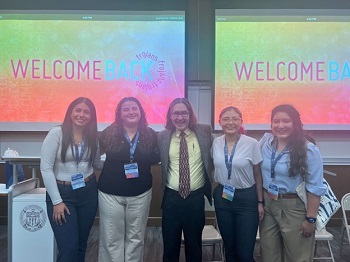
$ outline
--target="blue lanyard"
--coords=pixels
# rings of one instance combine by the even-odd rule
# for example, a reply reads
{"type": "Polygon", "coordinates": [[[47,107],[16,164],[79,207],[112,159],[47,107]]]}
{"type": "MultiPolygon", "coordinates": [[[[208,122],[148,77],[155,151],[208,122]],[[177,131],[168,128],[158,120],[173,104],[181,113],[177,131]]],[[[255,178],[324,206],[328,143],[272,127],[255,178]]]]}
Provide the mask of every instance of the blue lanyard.
{"type": "Polygon", "coordinates": [[[274,179],[275,177],[275,167],[277,163],[285,153],[289,150],[289,146],[288,145],[280,152],[276,158],[277,147],[278,143],[276,143],[276,145],[272,147],[271,164],[271,178],[274,179]]]}
{"type": "Polygon", "coordinates": [[[240,138],[240,133],[237,138],[237,140],[234,145],[231,151],[230,159],[228,159],[228,148],[227,143],[225,138],[225,142],[224,151],[225,157],[225,162],[228,172],[228,179],[232,178],[231,177],[232,166],[232,162],[236,147],[238,142],[240,138]]]}
{"type": "Polygon", "coordinates": [[[138,141],[139,137],[139,131],[137,131],[134,141],[134,142],[133,144],[129,137],[127,133],[125,131],[124,134],[125,138],[126,138],[130,145],[130,162],[132,162],[134,158],[134,155],[138,141]]]}
{"type": "Polygon", "coordinates": [[[82,141],[80,153],[79,152],[79,148],[77,144],[75,143],[74,142],[75,152],[75,156],[77,165],[79,164],[82,159],[83,156],[85,151],[85,143],[83,138],[82,141]]]}

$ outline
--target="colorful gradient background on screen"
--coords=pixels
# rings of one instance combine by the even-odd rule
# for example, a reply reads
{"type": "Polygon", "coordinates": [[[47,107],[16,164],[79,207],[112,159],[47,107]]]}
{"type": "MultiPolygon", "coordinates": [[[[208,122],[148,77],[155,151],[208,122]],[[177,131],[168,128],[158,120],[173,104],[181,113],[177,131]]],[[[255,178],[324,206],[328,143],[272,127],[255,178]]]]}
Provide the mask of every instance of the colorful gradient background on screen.
{"type": "Polygon", "coordinates": [[[270,114],[273,107],[283,103],[293,104],[301,114],[303,123],[307,124],[324,126],[329,124],[334,125],[344,125],[350,123],[350,70],[349,66],[350,54],[350,23],[337,22],[222,22],[216,22],[215,82],[215,121],[217,125],[220,111],[225,107],[231,105],[238,107],[243,112],[244,124],[249,125],[270,124],[270,114]],[[314,68],[312,76],[302,78],[296,74],[296,68],[302,64],[308,65],[312,62],[314,68]],[[279,68],[280,79],[290,73],[291,77],[287,77],[282,81],[278,80],[276,76],[278,62],[283,62],[287,65],[292,62],[290,71],[287,66],[279,68]],[[252,68],[249,80],[244,73],[239,80],[239,73],[244,62],[247,70],[252,62],[252,68]],[[316,72],[316,63],[319,63],[318,76],[316,72]],[[256,72],[257,68],[262,71],[256,72]]]}
{"type": "Polygon", "coordinates": [[[0,122],[62,122],[67,108],[71,101],[78,97],[83,96],[90,98],[96,106],[98,121],[102,123],[111,123],[114,119],[114,112],[118,102],[124,97],[129,96],[137,97],[141,102],[145,110],[149,124],[164,124],[167,107],[175,97],[184,97],[185,87],[185,21],[114,21],[34,20],[1,20],[0,25],[1,29],[0,36],[0,89],[1,95],[0,112],[0,122]],[[78,74],[78,61],[83,65],[88,65],[88,68],[78,74]],[[18,66],[21,60],[22,67],[18,66]],[[29,62],[26,68],[27,59],[29,62]]]}

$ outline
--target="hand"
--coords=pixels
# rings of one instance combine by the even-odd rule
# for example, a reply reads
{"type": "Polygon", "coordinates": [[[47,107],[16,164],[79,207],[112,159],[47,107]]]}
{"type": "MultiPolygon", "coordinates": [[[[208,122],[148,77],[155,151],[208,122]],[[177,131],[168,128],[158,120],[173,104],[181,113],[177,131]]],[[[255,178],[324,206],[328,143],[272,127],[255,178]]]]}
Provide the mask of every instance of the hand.
{"type": "Polygon", "coordinates": [[[303,237],[307,238],[311,236],[315,233],[316,223],[311,223],[306,220],[305,219],[301,226],[301,233],[303,237]]]}
{"type": "Polygon", "coordinates": [[[264,216],[264,207],[262,203],[259,203],[258,206],[259,220],[259,222],[261,222],[264,216]]]}
{"type": "Polygon", "coordinates": [[[62,202],[54,206],[53,209],[53,220],[57,223],[55,224],[59,225],[57,224],[62,225],[62,221],[64,221],[66,223],[65,211],[69,216],[70,214],[70,212],[67,206],[62,202]]]}

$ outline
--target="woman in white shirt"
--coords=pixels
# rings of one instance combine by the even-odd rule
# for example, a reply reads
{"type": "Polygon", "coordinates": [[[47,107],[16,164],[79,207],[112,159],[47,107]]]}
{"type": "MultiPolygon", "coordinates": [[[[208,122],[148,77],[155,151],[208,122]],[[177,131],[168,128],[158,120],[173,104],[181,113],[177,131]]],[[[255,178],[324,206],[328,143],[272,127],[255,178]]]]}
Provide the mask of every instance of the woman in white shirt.
{"type": "Polygon", "coordinates": [[[92,168],[102,169],[102,163],[100,159],[99,147],[97,137],[97,127],[96,110],[94,105],[90,99],[82,97],[76,99],[69,105],[62,125],[54,127],[50,130],[43,143],[41,153],[41,162],[40,166],[43,179],[47,192],[47,211],[49,220],[54,233],[58,249],[57,262],[81,262],[85,260],[85,255],[89,233],[94,221],[98,204],[98,199],[97,182],[92,168]]]}
{"type": "Polygon", "coordinates": [[[222,110],[219,117],[219,122],[225,134],[214,139],[212,147],[212,155],[215,169],[214,176],[214,180],[220,184],[215,188],[213,198],[214,196],[215,210],[219,228],[222,235],[224,243],[226,262],[234,261],[254,261],[253,253],[259,221],[263,218],[264,212],[263,203],[262,178],[259,164],[262,160],[258,142],[254,139],[245,135],[244,129],[242,126],[242,114],[238,108],[230,106],[222,110]]]}

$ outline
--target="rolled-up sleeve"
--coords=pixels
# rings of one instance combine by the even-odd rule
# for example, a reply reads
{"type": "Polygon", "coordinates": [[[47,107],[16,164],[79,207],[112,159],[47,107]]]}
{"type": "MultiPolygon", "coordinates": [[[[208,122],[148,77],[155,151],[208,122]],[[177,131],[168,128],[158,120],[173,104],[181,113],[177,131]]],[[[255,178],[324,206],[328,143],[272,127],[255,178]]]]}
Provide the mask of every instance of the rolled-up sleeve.
{"type": "Polygon", "coordinates": [[[312,143],[308,143],[307,148],[307,157],[308,171],[305,181],[306,179],[306,190],[311,193],[318,196],[324,195],[326,191],[326,186],[323,182],[323,163],[321,155],[318,148],[313,144],[312,143]]]}

